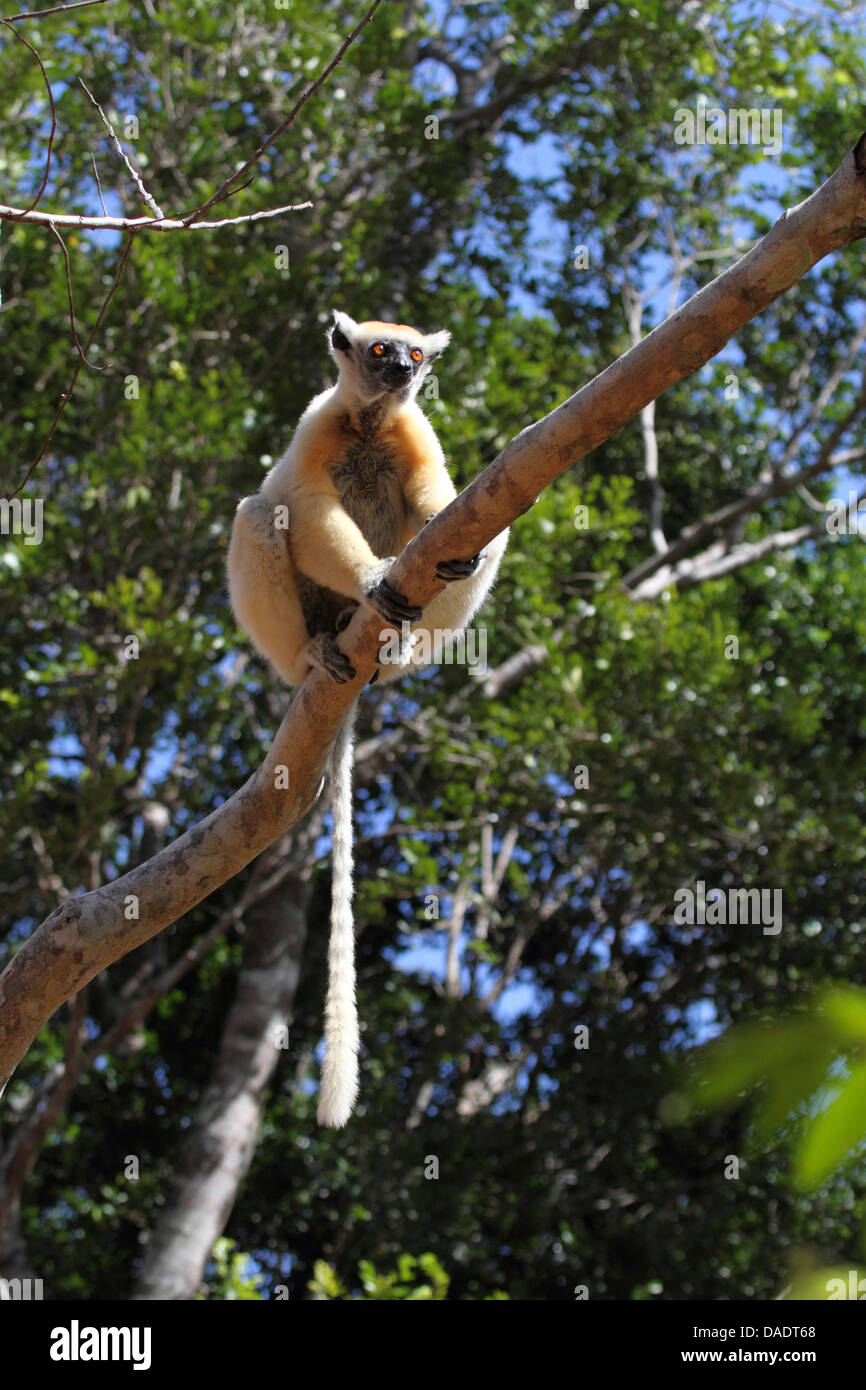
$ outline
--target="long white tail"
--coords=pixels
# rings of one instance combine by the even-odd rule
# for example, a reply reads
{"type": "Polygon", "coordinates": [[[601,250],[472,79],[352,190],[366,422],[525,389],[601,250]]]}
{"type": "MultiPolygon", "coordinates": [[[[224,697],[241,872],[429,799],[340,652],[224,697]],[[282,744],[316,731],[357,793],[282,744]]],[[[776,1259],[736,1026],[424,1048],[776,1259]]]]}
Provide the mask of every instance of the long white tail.
{"type": "Polygon", "coordinates": [[[332,844],[332,893],[328,958],[328,981],[324,1023],[325,1053],[322,1070],[317,1118],[321,1125],[343,1127],[351,1115],[358,1092],[358,1053],[360,1044],[355,989],[355,940],[352,907],[353,873],[352,783],[354,731],[356,706],[352,706],[336,738],[332,755],[331,804],[333,825],[332,844]]]}

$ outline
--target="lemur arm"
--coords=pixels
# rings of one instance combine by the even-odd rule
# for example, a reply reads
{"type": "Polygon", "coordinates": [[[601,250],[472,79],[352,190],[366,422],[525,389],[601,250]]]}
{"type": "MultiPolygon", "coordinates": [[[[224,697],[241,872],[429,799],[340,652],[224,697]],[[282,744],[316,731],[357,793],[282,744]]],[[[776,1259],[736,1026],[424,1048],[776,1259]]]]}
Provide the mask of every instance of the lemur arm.
{"type": "Polygon", "coordinates": [[[458,495],[446,467],[441,446],[427,418],[416,405],[412,410],[400,418],[398,428],[398,450],[404,466],[403,488],[409,528],[412,535],[416,534],[431,517],[443,509],[458,495]]]}
{"type": "Polygon", "coordinates": [[[374,554],[359,528],[343,508],[336,493],[306,489],[293,495],[290,504],[290,544],[296,567],[316,583],[341,595],[362,601],[381,577],[384,568],[382,559],[374,554]]]}

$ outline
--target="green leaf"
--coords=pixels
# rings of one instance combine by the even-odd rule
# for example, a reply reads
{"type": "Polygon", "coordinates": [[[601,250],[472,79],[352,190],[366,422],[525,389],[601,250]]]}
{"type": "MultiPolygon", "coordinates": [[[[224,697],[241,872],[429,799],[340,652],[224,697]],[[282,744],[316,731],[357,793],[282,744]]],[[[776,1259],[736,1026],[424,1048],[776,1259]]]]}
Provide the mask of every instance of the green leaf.
{"type": "Polygon", "coordinates": [[[852,1042],[866,1045],[866,991],[851,988],[841,987],[826,991],[821,998],[821,1009],[828,1022],[843,1043],[852,1042]]]}
{"type": "Polygon", "coordinates": [[[848,1160],[855,1148],[861,1144],[866,1134],[866,1061],[861,1061],[852,1067],[850,1074],[842,1083],[838,1097],[816,1116],[807,1129],[796,1151],[793,1170],[795,1183],[801,1191],[808,1191],[818,1186],[835,1168],[848,1160]]]}

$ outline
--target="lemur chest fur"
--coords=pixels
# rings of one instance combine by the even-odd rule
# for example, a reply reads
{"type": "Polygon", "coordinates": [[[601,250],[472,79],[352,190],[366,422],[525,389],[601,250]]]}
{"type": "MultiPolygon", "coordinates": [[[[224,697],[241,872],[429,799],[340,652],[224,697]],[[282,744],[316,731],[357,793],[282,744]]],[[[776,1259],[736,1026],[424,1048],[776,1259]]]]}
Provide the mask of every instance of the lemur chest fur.
{"type": "Polygon", "coordinates": [[[383,407],[377,403],[359,411],[356,421],[347,414],[340,419],[340,435],[345,444],[345,449],[332,465],[331,475],[344,509],[360,529],[373,552],[382,559],[395,554],[401,549],[406,519],[401,473],[388,429],[383,426],[383,407]]]}
{"type": "MultiPolygon", "coordinates": [[[[384,409],[378,402],[359,411],[356,419],[347,414],[339,420],[340,447],[330,467],[331,476],[342,506],[361,531],[374,554],[383,559],[398,553],[403,547],[407,512],[403,494],[402,478],[393,440],[383,423],[384,409]]],[[[322,631],[332,631],[338,616],[353,599],[323,587],[299,572],[297,576],[297,588],[308,632],[312,635],[322,631]]]]}

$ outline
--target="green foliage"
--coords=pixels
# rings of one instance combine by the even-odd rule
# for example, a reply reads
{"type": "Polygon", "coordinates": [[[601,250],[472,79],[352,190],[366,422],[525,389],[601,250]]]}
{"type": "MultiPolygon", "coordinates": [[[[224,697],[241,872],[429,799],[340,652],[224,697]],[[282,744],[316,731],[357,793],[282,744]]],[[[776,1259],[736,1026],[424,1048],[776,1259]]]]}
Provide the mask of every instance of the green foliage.
{"type": "MultiPolygon", "coordinates": [[[[443,1301],[447,1298],[449,1279],[435,1255],[429,1252],[416,1257],[405,1254],[399,1255],[394,1272],[380,1274],[369,1260],[359,1262],[360,1289],[350,1294],[329,1264],[322,1260],[317,1261],[309,1287],[312,1294],[319,1299],[362,1301],[443,1301]]],[[[488,1295],[488,1302],[508,1297],[502,1291],[488,1295]]]]}
{"type": "Polygon", "coordinates": [[[706,1049],[706,1054],[694,1063],[694,1075],[682,1096],[671,1098],[668,1112],[675,1115],[679,1106],[707,1110],[733,1105],[754,1092],[756,1131],[765,1141],[791,1124],[800,1132],[793,1163],[793,1179],[801,1191],[813,1190],[839,1167],[857,1158],[866,1130],[866,992],[844,987],[823,990],[808,1008],[793,1015],[735,1027],[706,1049]]]}
{"type": "Polygon", "coordinates": [[[251,1269],[252,1260],[249,1254],[237,1250],[234,1242],[225,1238],[219,1238],[214,1244],[212,1252],[213,1272],[208,1274],[203,1288],[197,1296],[199,1300],[224,1301],[261,1301],[260,1290],[264,1277],[251,1269]]]}

